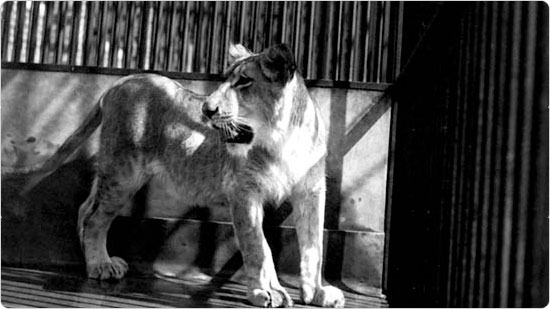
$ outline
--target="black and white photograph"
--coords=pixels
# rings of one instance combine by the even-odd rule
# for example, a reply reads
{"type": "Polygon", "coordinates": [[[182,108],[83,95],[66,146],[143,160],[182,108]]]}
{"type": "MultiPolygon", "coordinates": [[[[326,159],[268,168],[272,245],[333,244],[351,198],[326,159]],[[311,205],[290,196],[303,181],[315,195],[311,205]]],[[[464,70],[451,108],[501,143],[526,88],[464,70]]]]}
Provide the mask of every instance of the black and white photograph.
{"type": "Polygon", "coordinates": [[[549,4],[541,1],[3,1],[0,6],[1,107],[0,304],[7,308],[216,308],[275,307],[400,308],[431,307],[539,308],[549,306],[549,4]]]}

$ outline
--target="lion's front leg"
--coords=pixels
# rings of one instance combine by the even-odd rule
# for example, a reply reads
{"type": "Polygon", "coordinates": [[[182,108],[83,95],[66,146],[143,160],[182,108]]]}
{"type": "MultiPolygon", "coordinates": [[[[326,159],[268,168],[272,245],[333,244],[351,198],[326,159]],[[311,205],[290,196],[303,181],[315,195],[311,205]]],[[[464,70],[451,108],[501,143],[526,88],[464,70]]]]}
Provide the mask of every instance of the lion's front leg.
{"type": "Polygon", "coordinates": [[[266,240],[262,229],[263,215],[263,207],[261,202],[253,200],[244,201],[232,203],[232,212],[234,228],[242,255],[246,274],[248,279],[248,292],[247,298],[253,305],[261,307],[288,307],[293,305],[291,298],[284,288],[279,283],[275,269],[270,248],[266,240]]]}
{"type": "Polygon", "coordinates": [[[324,177],[312,188],[303,188],[295,192],[291,198],[291,203],[293,204],[296,222],[296,226],[301,258],[300,264],[301,280],[301,297],[305,304],[311,304],[324,307],[343,307],[345,302],[344,296],[341,290],[332,286],[322,286],[322,266],[324,211],[325,203],[325,186],[324,177]]]}

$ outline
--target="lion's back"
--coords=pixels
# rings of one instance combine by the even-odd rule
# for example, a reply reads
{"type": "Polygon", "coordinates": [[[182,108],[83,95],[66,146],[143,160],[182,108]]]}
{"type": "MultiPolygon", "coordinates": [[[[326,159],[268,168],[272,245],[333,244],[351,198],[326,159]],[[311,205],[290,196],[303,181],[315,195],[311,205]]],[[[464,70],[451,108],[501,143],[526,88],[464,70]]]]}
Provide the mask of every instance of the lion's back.
{"type": "Polygon", "coordinates": [[[161,148],[190,136],[196,131],[206,132],[210,130],[201,120],[201,111],[202,97],[180,86],[177,82],[162,76],[150,74],[141,74],[127,77],[122,79],[106,92],[101,102],[103,115],[101,145],[105,151],[111,150],[117,153],[136,150],[158,152],[162,150],[161,148]]]}

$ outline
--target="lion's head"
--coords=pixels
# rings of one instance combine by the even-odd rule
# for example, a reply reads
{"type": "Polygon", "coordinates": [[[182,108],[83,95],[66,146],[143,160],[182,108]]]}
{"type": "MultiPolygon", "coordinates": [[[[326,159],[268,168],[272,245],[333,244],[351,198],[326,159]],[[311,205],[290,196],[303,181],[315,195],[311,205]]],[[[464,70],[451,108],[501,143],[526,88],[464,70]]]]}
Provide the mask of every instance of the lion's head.
{"type": "Polygon", "coordinates": [[[288,118],[292,112],[291,108],[294,100],[295,94],[290,97],[286,93],[293,92],[296,76],[296,66],[294,58],[289,48],[283,44],[275,45],[258,54],[253,53],[239,44],[230,46],[229,51],[230,60],[229,67],[226,71],[226,81],[220,85],[218,89],[208,97],[203,106],[203,114],[209,118],[212,125],[221,131],[227,143],[237,143],[252,144],[255,140],[263,139],[274,130],[286,130],[285,125],[281,126],[282,118],[288,118]]]}

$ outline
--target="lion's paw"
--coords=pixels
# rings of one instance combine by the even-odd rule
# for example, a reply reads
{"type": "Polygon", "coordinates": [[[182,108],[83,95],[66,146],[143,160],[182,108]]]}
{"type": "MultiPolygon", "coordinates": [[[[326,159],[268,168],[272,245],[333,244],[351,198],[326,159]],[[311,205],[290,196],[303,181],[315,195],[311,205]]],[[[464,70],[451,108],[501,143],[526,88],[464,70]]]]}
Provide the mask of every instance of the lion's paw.
{"type": "Polygon", "coordinates": [[[282,288],[278,289],[274,289],[270,291],[261,289],[254,289],[248,296],[249,301],[255,306],[260,307],[270,307],[274,308],[281,307],[289,307],[293,306],[292,300],[286,290],[282,288]]]}
{"type": "Polygon", "coordinates": [[[128,266],[126,262],[122,259],[118,257],[111,257],[109,261],[98,263],[92,264],[87,267],[88,277],[90,278],[102,280],[116,279],[117,280],[121,279],[125,275],[128,270],[128,266]]]}
{"type": "Polygon", "coordinates": [[[307,285],[303,285],[301,288],[301,297],[305,304],[310,304],[323,307],[341,308],[344,307],[345,300],[343,292],[339,289],[335,287],[331,286],[324,286],[319,289],[315,290],[311,287],[307,285]]]}

